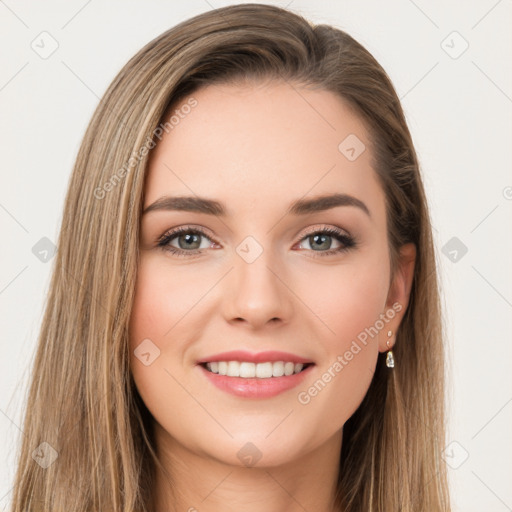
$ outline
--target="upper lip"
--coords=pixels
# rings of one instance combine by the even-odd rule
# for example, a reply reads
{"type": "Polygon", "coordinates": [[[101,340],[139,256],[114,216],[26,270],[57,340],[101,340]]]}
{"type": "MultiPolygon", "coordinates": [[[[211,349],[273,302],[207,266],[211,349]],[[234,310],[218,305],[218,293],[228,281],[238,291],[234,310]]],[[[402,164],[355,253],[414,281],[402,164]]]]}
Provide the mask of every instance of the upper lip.
{"type": "Polygon", "coordinates": [[[313,361],[294,354],[280,351],[268,351],[253,353],[241,350],[237,350],[235,351],[223,352],[198,360],[198,364],[201,364],[209,362],[228,361],[251,362],[255,363],[274,362],[280,361],[298,363],[313,363],[313,361]]]}

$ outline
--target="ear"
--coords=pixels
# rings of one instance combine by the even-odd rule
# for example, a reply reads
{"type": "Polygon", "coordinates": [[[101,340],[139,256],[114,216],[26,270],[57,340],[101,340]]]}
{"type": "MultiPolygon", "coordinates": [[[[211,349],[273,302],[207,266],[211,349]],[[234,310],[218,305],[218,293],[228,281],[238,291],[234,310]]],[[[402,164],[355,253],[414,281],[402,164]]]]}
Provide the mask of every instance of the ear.
{"type": "Polygon", "coordinates": [[[393,318],[386,324],[379,337],[379,352],[386,352],[394,345],[396,338],[396,334],[407,309],[408,304],[413,281],[416,258],[416,246],[412,242],[401,246],[399,253],[399,263],[394,277],[389,289],[388,296],[386,302],[386,311],[392,310],[396,313],[393,318]],[[389,348],[386,343],[388,339],[391,343],[389,348]],[[391,337],[388,337],[388,331],[392,332],[391,337]]]}

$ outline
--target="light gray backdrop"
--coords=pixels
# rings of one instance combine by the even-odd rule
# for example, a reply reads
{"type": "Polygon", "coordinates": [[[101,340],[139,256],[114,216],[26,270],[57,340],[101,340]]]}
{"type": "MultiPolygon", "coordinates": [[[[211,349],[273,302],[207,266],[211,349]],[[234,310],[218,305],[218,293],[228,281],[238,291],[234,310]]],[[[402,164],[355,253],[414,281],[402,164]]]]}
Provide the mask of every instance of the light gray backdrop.
{"type": "MultiPolygon", "coordinates": [[[[288,0],[272,3],[295,10],[316,22],[326,22],[341,27],[366,46],[389,73],[401,98],[420,158],[432,214],[442,281],[448,335],[450,424],[445,456],[448,463],[455,512],[512,511],[512,371],[512,267],[511,263],[512,203],[511,143],[512,139],[512,41],[510,0],[458,2],[415,0],[376,1],[288,0]]],[[[15,443],[22,434],[20,427],[26,389],[52,263],[51,245],[56,241],[68,179],[81,138],[100,97],[122,65],[147,42],[180,21],[199,13],[236,2],[214,0],[172,1],[81,0],[40,2],[0,0],[0,107],[2,155],[0,199],[2,262],[0,269],[1,347],[0,364],[0,460],[0,510],[7,509],[11,498],[15,443]]]]}

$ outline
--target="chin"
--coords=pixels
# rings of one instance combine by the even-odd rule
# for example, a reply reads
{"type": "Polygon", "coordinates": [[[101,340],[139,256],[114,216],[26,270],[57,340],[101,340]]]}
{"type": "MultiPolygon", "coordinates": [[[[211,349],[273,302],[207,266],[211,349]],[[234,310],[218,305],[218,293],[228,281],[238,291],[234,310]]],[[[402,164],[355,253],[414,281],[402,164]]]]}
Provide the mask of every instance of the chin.
{"type": "Polygon", "coordinates": [[[243,439],[230,439],[227,443],[215,444],[220,450],[211,451],[212,445],[206,453],[218,461],[233,466],[249,468],[265,468],[276,467],[292,463],[303,455],[305,449],[304,442],[298,439],[294,440],[287,436],[287,443],[283,442],[283,438],[278,435],[272,434],[267,438],[261,434],[257,434],[253,437],[244,433],[243,439]]]}

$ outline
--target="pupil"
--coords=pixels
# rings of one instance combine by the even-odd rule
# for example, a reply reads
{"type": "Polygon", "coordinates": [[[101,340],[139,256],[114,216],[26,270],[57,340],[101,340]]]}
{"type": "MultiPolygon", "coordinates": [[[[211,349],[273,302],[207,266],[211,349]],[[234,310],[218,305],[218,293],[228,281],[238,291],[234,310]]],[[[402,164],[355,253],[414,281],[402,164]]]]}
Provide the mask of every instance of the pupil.
{"type": "MultiPolygon", "coordinates": [[[[318,234],[313,236],[315,243],[319,240],[317,239],[324,239],[324,246],[320,248],[328,249],[330,244],[327,244],[325,241],[326,240],[331,237],[327,236],[329,235],[324,235],[318,234]]],[[[322,243],[319,244],[322,245],[322,243]]]]}
{"type": "MultiPolygon", "coordinates": [[[[190,243],[197,243],[199,236],[195,234],[186,234],[179,238],[185,238],[186,240],[186,247],[190,248],[190,243]]],[[[180,242],[180,246],[182,245],[180,242]]]]}

